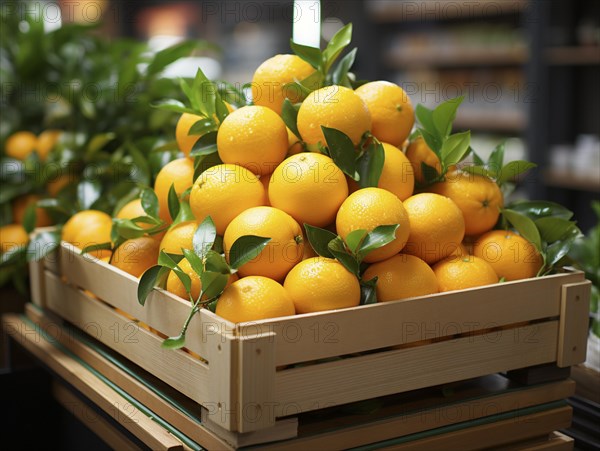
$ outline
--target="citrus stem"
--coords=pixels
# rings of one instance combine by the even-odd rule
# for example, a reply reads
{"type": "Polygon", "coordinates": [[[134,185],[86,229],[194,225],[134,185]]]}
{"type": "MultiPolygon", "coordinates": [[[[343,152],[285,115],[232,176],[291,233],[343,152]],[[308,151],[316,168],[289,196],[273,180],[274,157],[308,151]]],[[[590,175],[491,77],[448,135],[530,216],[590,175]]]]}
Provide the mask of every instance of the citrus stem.
{"type": "Polygon", "coordinates": [[[204,301],[201,300],[204,293],[203,294],[202,290],[198,298],[194,303],[187,318],[186,319],[182,327],[181,333],[182,337],[186,332],[190,322],[193,316],[200,311],[199,306],[207,304],[213,301],[217,296],[204,301]]]}

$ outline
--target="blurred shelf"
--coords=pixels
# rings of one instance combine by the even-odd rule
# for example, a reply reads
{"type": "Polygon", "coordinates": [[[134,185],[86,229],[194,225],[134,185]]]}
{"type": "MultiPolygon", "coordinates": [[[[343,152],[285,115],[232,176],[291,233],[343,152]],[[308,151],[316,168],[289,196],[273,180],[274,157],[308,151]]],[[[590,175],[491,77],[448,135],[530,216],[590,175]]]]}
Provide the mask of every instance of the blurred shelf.
{"type": "Polygon", "coordinates": [[[600,65],[600,47],[596,46],[565,46],[563,47],[555,47],[546,49],[545,54],[547,63],[551,65],[600,65]]]}
{"type": "Polygon", "coordinates": [[[528,60],[528,52],[526,48],[521,49],[511,49],[501,50],[495,49],[467,50],[462,49],[446,50],[443,51],[436,49],[427,50],[418,52],[412,51],[408,54],[399,50],[390,51],[384,56],[385,63],[390,67],[399,69],[409,67],[438,67],[495,66],[522,65],[528,60]]]}
{"type": "Polygon", "coordinates": [[[571,171],[555,169],[548,169],[544,171],[544,181],[549,186],[591,192],[600,192],[600,174],[596,176],[588,175],[589,174],[579,175],[575,174],[571,171]]]}
{"type": "Polygon", "coordinates": [[[390,0],[368,2],[368,12],[372,20],[379,23],[402,22],[447,21],[447,20],[487,18],[497,16],[519,13],[525,10],[528,4],[527,0],[464,0],[460,2],[441,2],[437,0],[429,0],[417,2],[401,2],[390,0]]]}
{"type": "Polygon", "coordinates": [[[481,131],[512,132],[521,132],[527,127],[527,118],[526,114],[519,111],[513,111],[507,112],[482,110],[478,111],[474,108],[470,110],[465,108],[459,111],[453,124],[456,129],[467,129],[481,131]]]}

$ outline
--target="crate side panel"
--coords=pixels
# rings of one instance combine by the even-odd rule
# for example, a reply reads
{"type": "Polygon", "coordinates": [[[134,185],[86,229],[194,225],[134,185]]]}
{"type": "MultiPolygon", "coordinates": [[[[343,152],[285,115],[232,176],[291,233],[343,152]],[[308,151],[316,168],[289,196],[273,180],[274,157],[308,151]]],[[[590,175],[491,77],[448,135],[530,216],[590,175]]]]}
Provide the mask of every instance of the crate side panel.
{"type": "Polygon", "coordinates": [[[316,365],[311,365],[278,372],[276,376],[276,416],[283,416],[330,406],[462,380],[503,371],[556,361],[557,351],[558,321],[549,321],[511,329],[498,331],[410,348],[365,355],[316,365]]]}
{"type": "Polygon", "coordinates": [[[586,358],[587,349],[589,314],[591,287],[591,282],[587,280],[583,282],[574,284],[565,284],[562,288],[562,295],[558,352],[558,366],[563,367],[567,367],[584,362],[586,358]]]}
{"type": "Polygon", "coordinates": [[[547,318],[558,317],[560,313],[561,289],[563,284],[583,281],[583,272],[569,273],[443,294],[334,311],[303,315],[281,319],[260,321],[239,325],[239,336],[276,332],[276,365],[282,365],[331,357],[459,334],[547,318]]]}
{"type": "MultiPolygon", "coordinates": [[[[121,310],[168,336],[178,336],[191,308],[189,303],[163,290],[154,290],[147,299],[144,306],[140,305],[137,298],[138,279],[106,263],[73,252],[72,248],[67,245],[63,245],[60,258],[62,274],[67,275],[68,282],[91,292],[108,304],[121,310]]],[[[207,357],[206,340],[207,329],[212,328],[212,323],[219,322],[219,329],[224,329],[226,322],[220,323],[218,317],[211,317],[210,327],[201,321],[206,316],[201,314],[194,317],[190,323],[186,339],[186,347],[203,357],[207,357]]]]}
{"type": "Polygon", "coordinates": [[[91,298],[80,290],[65,284],[52,274],[46,272],[47,306],[61,317],[72,323],[96,339],[124,356],[192,399],[201,403],[210,398],[207,388],[209,370],[207,366],[183,352],[161,348],[162,339],[142,328],[135,322],[129,321],[104,304],[91,298]]]}

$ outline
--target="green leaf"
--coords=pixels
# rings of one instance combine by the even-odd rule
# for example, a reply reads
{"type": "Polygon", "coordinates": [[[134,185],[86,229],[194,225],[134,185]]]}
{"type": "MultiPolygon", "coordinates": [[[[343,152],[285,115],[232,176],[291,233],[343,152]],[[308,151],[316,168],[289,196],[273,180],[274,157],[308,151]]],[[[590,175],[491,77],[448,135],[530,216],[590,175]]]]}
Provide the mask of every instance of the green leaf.
{"type": "Polygon", "coordinates": [[[81,255],[93,252],[99,250],[111,250],[112,248],[112,243],[110,242],[103,242],[105,243],[100,243],[87,246],[85,246],[81,251],[81,255]]]}
{"type": "Polygon", "coordinates": [[[151,76],[160,72],[167,66],[182,57],[187,56],[197,47],[199,46],[199,43],[194,41],[184,41],[157,52],[147,68],[147,74],[151,76]]]}
{"type": "Polygon", "coordinates": [[[100,182],[96,180],[92,181],[88,180],[83,180],[78,184],[77,189],[77,198],[81,209],[84,210],[90,209],[93,204],[100,198],[101,194],[101,186],[100,182]]]}
{"type": "Polygon", "coordinates": [[[423,139],[429,148],[440,158],[442,146],[443,146],[444,138],[437,135],[437,132],[432,133],[425,129],[421,129],[421,135],[423,139]]]}
{"type": "Polygon", "coordinates": [[[131,172],[132,177],[140,183],[146,185],[150,184],[151,175],[150,174],[150,167],[146,156],[132,143],[128,141],[127,145],[127,149],[133,160],[134,165],[131,172]]]}
{"type": "Polygon", "coordinates": [[[28,205],[25,212],[23,219],[23,226],[26,232],[29,234],[34,230],[36,223],[37,216],[37,212],[36,203],[31,203],[33,204],[28,205]]]}
{"type": "Polygon", "coordinates": [[[372,141],[366,150],[356,163],[359,176],[359,184],[361,188],[373,187],[377,187],[378,185],[385,161],[385,152],[382,144],[379,142],[372,141]]]}
{"type": "Polygon", "coordinates": [[[336,129],[320,126],[323,132],[326,140],[330,155],[336,165],[346,174],[355,180],[359,180],[359,176],[356,170],[355,148],[350,138],[344,133],[336,129]]]}
{"type": "Polygon", "coordinates": [[[207,216],[198,227],[193,237],[193,248],[195,253],[202,259],[206,256],[209,250],[213,247],[217,234],[215,225],[211,217],[207,216]]]}
{"type": "Polygon", "coordinates": [[[5,271],[7,267],[12,266],[10,265],[22,266],[28,257],[27,252],[27,246],[11,246],[4,252],[0,254],[0,268],[2,269],[1,273],[5,271]]]}
{"type": "Polygon", "coordinates": [[[129,219],[119,219],[115,218],[113,221],[113,225],[111,231],[111,240],[116,241],[120,237],[127,239],[131,239],[140,237],[144,235],[147,231],[146,229],[136,224],[133,220],[129,219]]]}
{"type": "Polygon", "coordinates": [[[323,72],[327,73],[332,65],[352,39],[352,23],[349,23],[339,30],[338,30],[329,42],[322,54],[325,64],[323,72]]]}
{"type": "Polygon", "coordinates": [[[578,228],[574,226],[559,240],[549,245],[546,249],[546,267],[551,268],[565,256],[568,254],[575,241],[581,233],[578,228]]]}
{"type": "Polygon", "coordinates": [[[220,158],[217,152],[214,153],[196,156],[194,159],[194,174],[193,179],[195,180],[205,171],[210,168],[223,163],[220,158]]]}
{"type": "Polygon", "coordinates": [[[195,217],[189,205],[189,201],[182,200],[180,203],[180,207],[179,212],[176,218],[174,219],[173,224],[178,224],[182,222],[195,220],[195,217]]]}
{"type": "Polygon", "coordinates": [[[140,198],[141,202],[141,206],[147,215],[153,218],[159,218],[159,206],[158,199],[155,192],[151,188],[145,187],[141,192],[140,198]]]}
{"type": "Polygon", "coordinates": [[[519,175],[537,166],[536,164],[527,161],[521,160],[512,161],[503,166],[496,180],[499,186],[515,178],[519,175]]]}
{"type": "Polygon", "coordinates": [[[548,243],[551,243],[560,240],[570,232],[572,228],[577,228],[574,222],[562,218],[552,217],[543,217],[534,221],[540,233],[542,240],[548,243]]]}
{"type": "Polygon", "coordinates": [[[174,350],[179,349],[185,346],[185,334],[183,333],[179,335],[174,337],[169,337],[164,340],[161,344],[162,348],[174,350]]]}
{"type": "Polygon", "coordinates": [[[439,136],[446,137],[451,133],[452,127],[452,122],[454,121],[456,114],[458,108],[464,99],[464,96],[460,96],[446,101],[436,107],[432,114],[432,119],[439,136]]]}
{"type": "Polygon", "coordinates": [[[304,223],[305,232],[310,245],[317,254],[322,257],[333,258],[333,255],[329,249],[328,244],[333,240],[337,238],[337,235],[332,232],[328,230],[317,227],[304,223]]]}
{"type": "Polygon", "coordinates": [[[218,129],[218,125],[215,123],[214,119],[202,118],[195,122],[192,126],[188,132],[188,135],[196,135],[200,136],[204,135],[209,132],[214,132],[218,129]]]}
{"type": "Polygon", "coordinates": [[[182,254],[175,254],[167,253],[162,249],[159,254],[158,261],[158,265],[166,267],[172,270],[177,268],[177,264],[184,258],[182,254]]]}
{"type": "Polygon", "coordinates": [[[142,275],[139,281],[137,292],[138,301],[143,307],[149,294],[151,293],[155,286],[157,286],[168,276],[169,268],[160,265],[156,265],[147,269],[142,275]]]}
{"type": "Polygon", "coordinates": [[[540,234],[533,220],[526,216],[516,211],[508,209],[503,209],[502,214],[508,221],[519,233],[522,236],[530,242],[541,252],[542,248],[540,234]]]}
{"type": "Polygon", "coordinates": [[[169,189],[168,196],[167,201],[168,199],[168,209],[172,220],[175,221],[180,211],[180,204],[178,195],[175,188],[173,183],[169,189]]]}
{"type": "Polygon", "coordinates": [[[183,113],[198,114],[197,110],[186,107],[182,102],[174,99],[166,99],[168,100],[159,101],[155,102],[150,105],[151,107],[163,110],[174,112],[183,113]]]}
{"type": "Polygon", "coordinates": [[[220,294],[224,289],[229,279],[229,275],[218,272],[204,271],[201,275],[202,291],[203,295],[208,299],[214,298],[220,294]]]}
{"type": "Polygon", "coordinates": [[[59,230],[55,230],[51,231],[45,231],[36,233],[32,235],[27,248],[27,261],[39,261],[53,252],[59,247],[61,239],[60,232],[59,230]]]}
{"type": "Polygon", "coordinates": [[[484,166],[485,164],[484,160],[472,149],[471,148],[471,153],[473,156],[474,165],[477,166],[484,166]]]}
{"type": "Polygon", "coordinates": [[[197,254],[192,251],[188,249],[183,249],[183,254],[185,258],[190,264],[190,265],[196,274],[200,275],[204,272],[204,268],[203,263],[201,259],[197,254]]]}
{"type": "Polygon", "coordinates": [[[470,131],[465,131],[467,132],[453,134],[446,139],[443,144],[441,150],[441,160],[445,169],[462,161],[466,156],[470,148],[470,131]]]}
{"type": "Polygon", "coordinates": [[[322,66],[323,56],[322,52],[319,48],[311,47],[295,43],[291,38],[290,40],[290,46],[293,52],[302,59],[311,65],[314,69],[320,70],[322,66]]]}
{"type": "Polygon", "coordinates": [[[89,142],[86,149],[86,156],[89,160],[93,156],[107,144],[116,138],[116,134],[111,132],[106,132],[108,133],[103,133],[95,135],[93,137],[89,142]]]}
{"type": "Polygon", "coordinates": [[[377,276],[367,281],[361,281],[360,285],[361,291],[361,296],[360,305],[365,305],[377,303],[376,285],[378,278],[377,276]]]}
{"type": "Polygon", "coordinates": [[[468,166],[461,168],[462,171],[471,174],[475,175],[479,175],[487,177],[494,178],[494,174],[489,171],[485,166],[481,166],[477,165],[479,166],[468,166]]]}
{"type": "Polygon", "coordinates": [[[430,166],[423,162],[421,162],[422,173],[425,181],[424,185],[429,185],[441,180],[441,177],[436,168],[430,166]]]}
{"type": "Polygon", "coordinates": [[[211,249],[207,254],[205,258],[205,270],[229,275],[231,273],[231,269],[224,256],[218,252],[211,249]]]}
{"type": "Polygon", "coordinates": [[[351,84],[348,78],[348,73],[350,69],[354,63],[357,51],[357,48],[355,48],[352,50],[340,60],[333,72],[332,77],[332,83],[335,85],[346,86],[344,87],[352,88],[351,84]]]}
{"type": "Polygon", "coordinates": [[[563,206],[557,203],[549,201],[539,201],[521,201],[512,203],[506,207],[510,209],[526,215],[534,219],[545,217],[555,217],[568,220],[573,217],[573,212],[572,212],[563,206]]]}
{"type": "Polygon", "coordinates": [[[296,137],[301,137],[297,128],[297,121],[298,109],[286,98],[283,103],[281,116],[286,126],[293,132],[296,137]]]}
{"type": "Polygon", "coordinates": [[[345,241],[348,248],[352,254],[356,254],[362,244],[368,233],[365,229],[359,229],[351,232],[347,235],[345,241]]]}
{"type": "Polygon", "coordinates": [[[239,238],[233,243],[229,253],[229,258],[230,266],[234,269],[238,269],[239,267],[255,258],[260,254],[271,238],[268,238],[251,235],[247,235],[239,238]]]}
{"type": "Polygon", "coordinates": [[[500,172],[504,165],[505,142],[503,142],[495,147],[488,159],[487,167],[490,172],[494,174],[493,178],[497,178],[497,176],[500,172]]]}
{"type": "Polygon", "coordinates": [[[433,119],[433,110],[430,109],[421,104],[418,104],[415,109],[415,113],[416,117],[423,129],[429,131],[437,136],[436,130],[433,119]]]}
{"type": "Polygon", "coordinates": [[[190,152],[190,157],[209,155],[217,152],[217,131],[211,131],[201,136],[196,142],[192,148],[190,152]]]}
{"type": "Polygon", "coordinates": [[[358,277],[360,267],[359,263],[356,258],[348,253],[345,248],[343,240],[339,237],[337,237],[329,242],[328,246],[329,250],[333,255],[347,270],[353,274],[358,277]]]}
{"type": "Polygon", "coordinates": [[[361,260],[371,252],[384,246],[395,240],[396,236],[396,231],[399,227],[399,224],[395,224],[391,225],[383,225],[377,227],[367,234],[367,236],[364,240],[360,248],[359,253],[361,260]]]}

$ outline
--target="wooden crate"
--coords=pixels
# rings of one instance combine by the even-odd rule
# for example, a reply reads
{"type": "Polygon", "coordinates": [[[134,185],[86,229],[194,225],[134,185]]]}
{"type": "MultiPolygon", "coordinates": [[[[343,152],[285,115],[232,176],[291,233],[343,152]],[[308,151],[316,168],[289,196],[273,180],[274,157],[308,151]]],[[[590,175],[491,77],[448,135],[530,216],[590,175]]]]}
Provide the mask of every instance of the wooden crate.
{"type": "Polygon", "coordinates": [[[31,267],[33,302],[54,312],[201,405],[205,424],[218,432],[229,431],[238,434],[259,433],[286,436],[294,434],[295,416],[304,412],[510,370],[544,364],[567,367],[585,360],[590,285],[581,272],[572,271],[546,277],[349,309],[237,324],[225,320],[204,309],[191,321],[186,338],[187,349],[203,357],[199,360],[183,350],[174,351],[161,348],[162,339],[130,318],[135,318],[164,335],[177,335],[190,307],[189,303],[162,290],[154,290],[143,307],[137,303],[137,279],[105,263],[96,261],[63,243],[57,253],[31,267]]]}
{"type": "Polygon", "coordinates": [[[571,421],[571,409],[564,400],[575,391],[575,383],[568,379],[529,386],[524,386],[497,374],[397,394],[371,400],[303,413],[298,418],[298,436],[268,444],[274,437],[257,432],[237,435],[233,433],[218,435],[206,428],[200,420],[200,406],[115,352],[69,325],[58,325],[62,320],[39,308],[27,304],[26,316],[6,315],[3,319],[3,331],[13,340],[30,351],[58,378],[53,385],[53,392],[57,400],[114,448],[130,448],[128,436],[118,431],[123,428],[153,449],[236,449],[257,444],[264,450],[344,449],[362,447],[369,449],[441,449],[472,450],[487,449],[508,450],[569,449],[569,441],[557,438],[556,429],[568,427],[571,421]],[[112,417],[121,428],[115,428],[95,414],[82,398],[112,417]],[[75,395],[62,381],[80,393],[75,395]]]}

